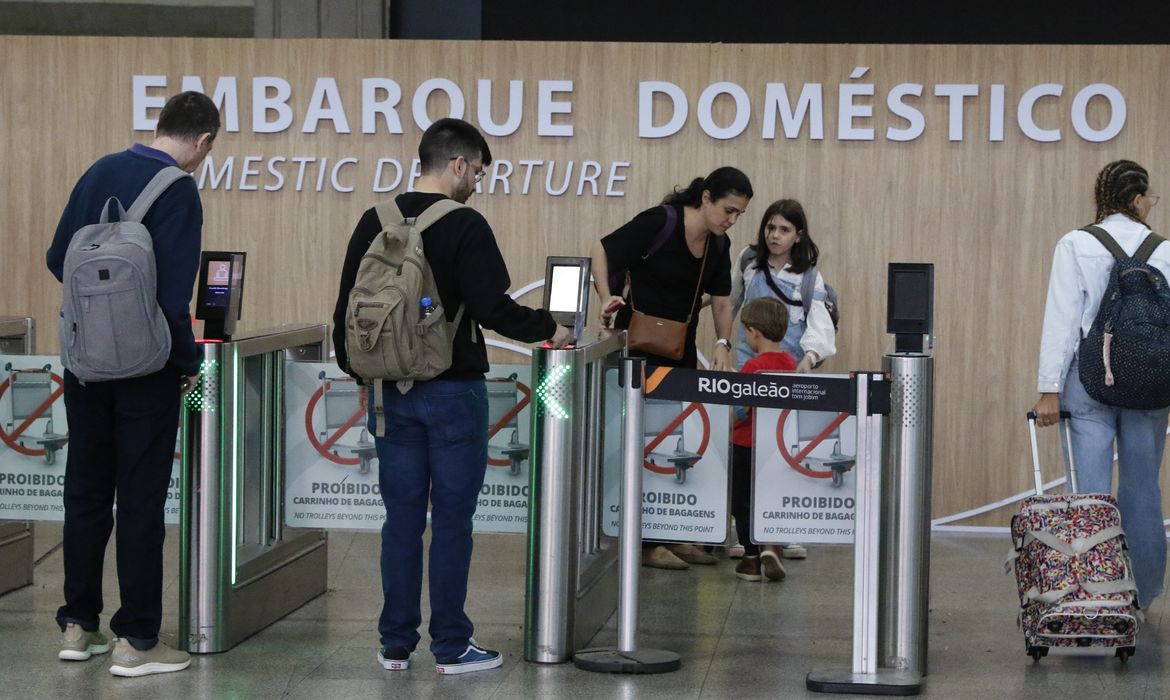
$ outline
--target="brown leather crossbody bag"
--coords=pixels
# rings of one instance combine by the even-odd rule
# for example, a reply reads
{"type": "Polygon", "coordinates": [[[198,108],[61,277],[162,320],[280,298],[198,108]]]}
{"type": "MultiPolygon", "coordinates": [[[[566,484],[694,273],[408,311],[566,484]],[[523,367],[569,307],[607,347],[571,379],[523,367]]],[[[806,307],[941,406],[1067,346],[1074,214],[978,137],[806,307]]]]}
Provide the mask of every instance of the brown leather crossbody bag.
{"type": "Polygon", "coordinates": [[[656,355],[678,361],[684,356],[688,328],[702,283],[710,240],[713,234],[709,234],[703,250],[703,260],[689,312],[685,323],[643,313],[636,309],[631,288],[630,299],[632,313],[628,328],[628,346],[630,350],[640,353],[656,355]]]}

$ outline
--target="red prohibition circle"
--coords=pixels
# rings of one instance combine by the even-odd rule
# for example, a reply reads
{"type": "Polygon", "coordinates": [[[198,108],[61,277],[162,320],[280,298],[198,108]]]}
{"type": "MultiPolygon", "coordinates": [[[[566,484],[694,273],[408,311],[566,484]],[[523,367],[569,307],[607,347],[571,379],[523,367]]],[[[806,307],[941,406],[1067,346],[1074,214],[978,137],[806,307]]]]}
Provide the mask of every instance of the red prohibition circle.
{"type": "Polygon", "coordinates": [[[833,474],[832,470],[814,470],[806,467],[800,462],[806,457],[838,427],[849,417],[849,413],[841,413],[831,422],[802,449],[794,455],[789,452],[783,437],[784,426],[788,417],[792,411],[791,409],[783,409],[777,422],[776,434],[777,444],[781,457],[791,468],[799,473],[812,478],[831,478],[833,474]]]}
{"type": "MultiPolygon", "coordinates": [[[[701,456],[705,455],[710,436],[710,420],[704,406],[698,402],[694,402],[689,405],[661,432],[644,448],[644,455],[648,455],[671,434],[673,430],[677,427],[693,412],[698,411],[702,423],[703,435],[697,453],[701,456]]],[[[654,464],[648,461],[644,461],[644,468],[656,474],[670,475],[675,473],[676,468],[672,466],[662,466],[654,464]]]]}
{"type": "MultiPolygon", "coordinates": [[[[363,406],[351,417],[331,436],[322,443],[317,437],[312,423],[315,407],[324,395],[324,387],[319,387],[310,398],[305,410],[305,428],[310,442],[316,451],[325,458],[335,463],[348,466],[355,466],[360,464],[361,460],[357,457],[351,458],[345,458],[335,454],[330,450],[336,441],[365,416],[367,410],[363,406]]],[[[366,392],[359,392],[359,405],[364,404],[366,392]]]]}
{"type": "MultiPolygon", "coordinates": [[[[523,398],[498,421],[494,425],[489,428],[488,435],[489,440],[496,435],[499,431],[505,425],[529,404],[531,399],[531,392],[529,387],[518,381],[516,382],[517,388],[524,394],[523,398]]],[[[488,457],[487,463],[491,466],[496,467],[511,467],[511,460],[505,459],[496,459],[488,457]]]]}
{"type": "MultiPolygon", "coordinates": [[[[50,377],[59,387],[44,401],[18,426],[9,434],[0,427],[0,440],[11,449],[27,456],[44,456],[47,451],[43,448],[38,449],[26,447],[20,444],[18,440],[31,423],[41,417],[63,393],[63,379],[55,373],[49,372],[50,377]]],[[[5,378],[0,384],[0,398],[8,390],[10,383],[10,378],[5,378]]]]}

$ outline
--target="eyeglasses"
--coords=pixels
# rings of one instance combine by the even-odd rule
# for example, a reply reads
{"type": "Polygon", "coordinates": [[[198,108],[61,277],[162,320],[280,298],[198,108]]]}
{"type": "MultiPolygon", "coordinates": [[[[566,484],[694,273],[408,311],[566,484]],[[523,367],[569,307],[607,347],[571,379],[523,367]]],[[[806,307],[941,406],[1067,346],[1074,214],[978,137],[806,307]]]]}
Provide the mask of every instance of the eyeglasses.
{"type": "Polygon", "coordinates": [[[1152,207],[1156,205],[1160,199],[1160,195],[1154,194],[1148,194],[1146,195],[1150,202],[1150,206],[1152,207]]]}
{"type": "MultiPolygon", "coordinates": [[[[485,175],[485,169],[481,166],[474,171],[474,181],[476,184],[480,183],[485,175]]],[[[457,155],[449,158],[449,161],[453,161],[463,157],[470,167],[476,167],[471,165],[463,155],[457,155]]]]}

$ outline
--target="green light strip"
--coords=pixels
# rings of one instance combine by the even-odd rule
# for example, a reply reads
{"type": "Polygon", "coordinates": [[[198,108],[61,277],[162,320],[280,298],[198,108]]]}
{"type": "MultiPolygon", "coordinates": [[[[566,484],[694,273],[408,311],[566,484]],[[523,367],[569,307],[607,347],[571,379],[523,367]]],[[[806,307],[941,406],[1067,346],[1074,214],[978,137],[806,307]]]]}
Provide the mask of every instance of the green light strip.
{"type": "Polygon", "coordinates": [[[231,467],[231,539],[230,543],[231,557],[231,573],[230,580],[233,587],[237,581],[238,522],[240,515],[238,508],[238,478],[240,445],[239,441],[240,405],[240,366],[237,347],[232,343],[231,348],[231,360],[233,388],[232,395],[232,421],[231,430],[232,438],[230,459],[231,467]]]}
{"type": "Polygon", "coordinates": [[[562,420],[568,419],[570,414],[567,408],[560,403],[561,382],[569,373],[571,365],[561,365],[552,368],[548,371],[538,384],[536,390],[538,401],[552,417],[562,420]]]}

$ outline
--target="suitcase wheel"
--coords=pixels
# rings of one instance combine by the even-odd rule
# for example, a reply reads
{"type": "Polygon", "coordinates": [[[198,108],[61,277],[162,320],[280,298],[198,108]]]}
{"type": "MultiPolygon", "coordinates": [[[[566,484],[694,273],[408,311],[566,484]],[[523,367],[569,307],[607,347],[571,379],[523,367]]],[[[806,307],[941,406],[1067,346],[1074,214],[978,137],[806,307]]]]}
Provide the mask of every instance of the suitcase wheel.
{"type": "Polygon", "coordinates": [[[1126,663],[1129,657],[1133,656],[1136,650],[1135,647],[1119,647],[1116,652],[1116,657],[1119,658],[1122,663],[1126,663]]]}
{"type": "MultiPolygon", "coordinates": [[[[1039,662],[1040,659],[1048,655],[1048,648],[1041,646],[1030,646],[1027,652],[1035,662],[1039,662]]],[[[1121,650],[1118,650],[1119,656],[1121,650]]]]}

